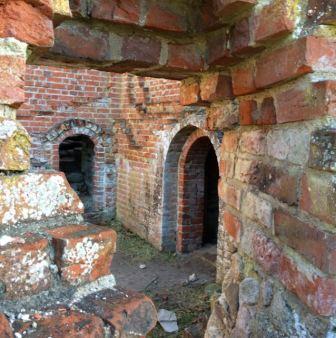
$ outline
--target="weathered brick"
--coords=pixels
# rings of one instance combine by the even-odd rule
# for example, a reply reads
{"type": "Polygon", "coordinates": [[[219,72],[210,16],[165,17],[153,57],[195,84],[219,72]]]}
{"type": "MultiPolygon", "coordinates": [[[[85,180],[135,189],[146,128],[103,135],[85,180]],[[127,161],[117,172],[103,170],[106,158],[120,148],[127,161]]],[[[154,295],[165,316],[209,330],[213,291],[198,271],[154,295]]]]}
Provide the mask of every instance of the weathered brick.
{"type": "Polygon", "coordinates": [[[55,253],[55,260],[60,272],[62,279],[72,284],[77,284],[95,280],[102,276],[110,274],[111,263],[116,249],[116,233],[111,229],[102,227],[92,226],[73,225],[54,229],[47,232],[51,235],[55,253]]]}
{"type": "Polygon", "coordinates": [[[315,225],[301,221],[297,218],[281,210],[276,210],[274,217],[274,222],[275,234],[288,245],[299,252],[318,268],[327,273],[336,273],[335,268],[336,266],[333,260],[336,248],[334,244],[336,239],[336,234],[325,231],[315,225]]]}
{"type": "Polygon", "coordinates": [[[199,104],[201,103],[200,96],[200,85],[198,79],[190,78],[191,79],[184,80],[181,85],[180,97],[180,101],[181,105],[190,105],[199,104]]]}
{"type": "Polygon", "coordinates": [[[333,172],[336,172],[336,160],[335,156],[336,152],[336,129],[325,129],[319,130],[313,133],[311,137],[310,150],[309,162],[309,166],[314,169],[333,172]]]}
{"type": "Polygon", "coordinates": [[[335,224],[336,210],[336,184],[334,175],[326,172],[321,172],[313,170],[308,170],[306,174],[303,177],[302,181],[301,190],[300,207],[307,212],[319,218],[328,223],[335,224]]]}
{"type": "Polygon", "coordinates": [[[10,37],[14,37],[19,40],[35,46],[46,47],[51,47],[54,40],[53,24],[51,18],[52,9],[51,2],[45,2],[45,6],[35,6],[26,1],[7,1],[2,4],[0,16],[1,17],[0,30],[0,38],[10,37]],[[49,7],[47,11],[47,7],[49,7]]]}
{"type": "Polygon", "coordinates": [[[249,191],[244,197],[242,203],[242,212],[249,218],[254,221],[259,222],[263,225],[268,228],[272,228],[273,224],[273,209],[271,203],[267,201],[259,196],[249,191]]]}
{"type": "Polygon", "coordinates": [[[134,36],[127,37],[123,39],[121,54],[123,62],[131,63],[138,67],[141,67],[153,65],[158,65],[160,60],[161,48],[161,41],[158,39],[149,37],[145,37],[133,35],[134,36]]]}
{"type": "Polygon", "coordinates": [[[202,71],[204,69],[205,63],[201,50],[196,45],[192,44],[187,45],[173,44],[168,44],[168,56],[167,67],[172,69],[181,70],[186,70],[196,72],[202,71]]]}
{"type": "Polygon", "coordinates": [[[256,101],[252,100],[248,100],[240,102],[240,121],[241,125],[268,125],[276,123],[276,112],[274,104],[274,101],[272,97],[268,97],[263,100],[260,108],[258,108],[256,101]]]}
{"type": "Polygon", "coordinates": [[[256,0],[215,0],[215,5],[216,15],[219,16],[226,17],[230,17],[240,11],[243,11],[251,8],[256,4],[256,0]]]}
{"type": "Polygon", "coordinates": [[[229,65],[238,59],[233,57],[229,48],[228,49],[228,44],[229,38],[228,33],[225,28],[225,30],[220,30],[211,34],[207,39],[207,46],[208,54],[207,63],[212,66],[225,66],[229,65]]]}
{"type": "Polygon", "coordinates": [[[157,29],[166,31],[177,32],[183,32],[187,31],[187,22],[186,18],[178,13],[173,12],[172,10],[159,4],[155,4],[149,7],[146,17],[145,27],[157,29]]]}
{"type": "Polygon", "coordinates": [[[141,6],[139,0],[128,0],[124,1],[110,0],[98,0],[93,2],[93,6],[90,14],[92,18],[106,20],[118,23],[122,23],[133,24],[137,25],[139,23],[141,6]]]}
{"type": "Polygon", "coordinates": [[[233,92],[236,96],[244,95],[253,93],[257,91],[255,80],[255,67],[253,63],[250,63],[245,65],[233,68],[232,70],[233,92]]]}
{"type": "Polygon", "coordinates": [[[266,237],[263,233],[255,231],[252,238],[253,255],[256,260],[263,268],[267,272],[278,278],[288,290],[296,294],[311,310],[320,315],[325,316],[329,316],[335,313],[336,301],[336,285],[335,280],[316,273],[314,270],[304,266],[300,267],[293,259],[285,255],[281,249],[269,238],[266,237]]]}
{"type": "Polygon", "coordinates": [[[336,301],[335,303],[336,295],[336,284],[334,279],[325,277],[309,271],[308,269],[301,268],[294,260],[287,256],[283,256],[280,265],[279,278],[289,291],[294,292],[311,310],[320,315],[325,316],[329,316],[335,313],[336,301]]]}
{"type": "Polygon", "coordinates": [[[116,336],[129,336],[133,335],[138,336],[145,336],[155,327],[157,320],[157,315],[155,307],[152,301],[145,295],[135,292],[119,289],[112,290],[104,290],[83,298],[79,303],[76,303],[76,307],[87,312],[93,313],[100,317],[111,326],[112,333],[116,336]]]}
{"type": "Polygon", "coordinates": [[[258,129],[258,130],[247,131],[242,133],[241,135],[240,142],[240,151],[256,155],[264,155],[266,150],[266,132],[263,130],[258,129]]]}
{"type": "Polygon", "coordinates": [[[25,336],[29,331],[28,335],[32,337],[76,337],[91,338],[104,337],[105,335],[104,324],[102,320],[94,315],[67,309],[69,308],[57,307],[59,308],[48,309],[44,312],[30,315],[28,320],[17,320],[12,324],[15,329],[16,337],[25,336]]]}
{"type": "Polygon", "coordinates": [[[335,115],[336,81],[321,81],[321,82],[305,84],[301,84],[287,90],[276,95],[277,117],[277,123],[284,123],[305,120],[310,120],[321,116],[330,115],[335,115]]]}
{"type": "Polygon", "coordinates": [[[29,234],[19,238],[18,237],[2,236],[0,239],[0,280],[5,286],[5,299],[16,299],[21,297],[38,293],[49,288],[51,281],[51,273],[49,267],[50,263],[48,247],[48,241],[40,236],[29,234]]]}
{"type": "Polygon", "coordinates": [[[209,74],[202,77],[200,85],[201,93],[201,97],[203,101],[213,102],[219,100],[230,99],[233,97],[232,88],[232,81],[230,76],[225,75],[218,73],[213,74],[209,74]]]}
{"type": "Polygon", "coordinates": [[[235,241],[239,243],[240,239],[241,223],[239,219],[234,215],[228,211],[224,211],[223,216],[224,227],[225,229],[228,233],[235,241]]]}
{"type": "Polygon", "coordinates": [[[252,235],[252,245],[254,257],[256,260],[262,267],[265,271],[273,275],[279,271],[282,254],[281,249],[270,239],[260,231],[254,231],[252,235]]]}
{"type": "Polygon", "coordinates": [[[0,336],[4,338],[13,338],[14,336],[9,322],[7,318],[4,314],[0,314],[0,336]]]}
{"type": "Polygon", "coordinates": [[[336,68],[336,52],[335,46],[336,42],[332,39],[310,36],[296,41],[289,45],[273,51],[259,58],[256,65],[256,77],[255,79],[256,87],[260,89],[273,85],[279,82],[286,81],[304,74],[310,73],[316,70],[327,70],[334,71],[336,68]]]}
{"type": "Polygon", "coordinates": [[[256,20],[255,29],[255,39],[257,42],[261,42],[282,37],[283,36],[290,33],[294,30],[295,26],[295,15],[297,3],[289,0],[275,0],[268,5],[264,7],[255,19],[256,20]]]}
{"type": "Polygon", "coordinates": [[[121,38],[115,35],[111,36],[108,32],[95,29],[82,22],[76,22],[74,23],[66,22],[55,29],[55,44],[51,51],[56,54],[60,54],[64,57],[68,57],[78,59],[86,59],[100,61],[106,61],[111,60],[120,61],[120,52],[121,38]],[[113,49],[112,49],[111,45],[113,39],[113,49]]]}

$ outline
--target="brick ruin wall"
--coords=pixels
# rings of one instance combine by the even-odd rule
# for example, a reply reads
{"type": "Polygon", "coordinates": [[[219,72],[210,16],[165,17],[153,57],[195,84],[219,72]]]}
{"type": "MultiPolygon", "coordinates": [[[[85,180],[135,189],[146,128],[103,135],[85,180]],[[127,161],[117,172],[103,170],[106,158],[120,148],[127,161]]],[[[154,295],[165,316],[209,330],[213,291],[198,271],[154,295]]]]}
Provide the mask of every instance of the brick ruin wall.
{"type": "MultiPolygon", "coordinates": [[[[206,337],[333,337],[335,333],[336,300],[335,257],[335,218],[336,214],[335,161],[336,34],[335,29],[336,5],[333,0],[318,1],[314,0],[228,0],[204,1],[203,16],[192,39],[176,36],[188,32],[185,15],[173,15],[179,7],[154,6],[164,20],[151,22],[149,12],[143,21],[144,12],[153,8],[141,8],[142,1],[128,0],[113,7],[108,16],[100,8],[108,9],[111,3],[97,0],[91,12],[78,6],[74,13],[83,17],[81,21],[67,22],[56,31],[57,43],[49,56],[63,54],[75,64],[85,59],[87,63],[113,61],[105,71],[135,71],[142,74],[182,79],[180,105],[176,98],[164,105],[160,101],[150,103],[142,82],[132,76],[124,75],[120,93],[120,119],[113,124],[117,147],[116,163],[117,173],[117,216],[129,227],[158,247],[171,249],[188,247],[187,234],[191,225],[188,205],[202,201],[193,202],[185,192],[190,180],[187,169],[193,165],[188,159],[195,153],[195,145],[202,146],[204,139],[210,140],[219,162],[219,213],[217,279],[222,285],[222,294],[213,302],[206,337]],[[120,27],[110,36],[97,25],[90,26],[90,18],[105,20],[103,24],[132,24],[134,30],[143,34],[142,27],[153,29],[148,36],[129,36],[129,31],[120,27]],[[79,41],[101,48],[72,48],[74,33],[79,41]],[[111,36],[118,42],[116,54],[110,53],[111,36]],[[149,49],[138,48],[146,43],[149,49]],[[138,71],[137,67],[150,68],[138,71]]],[[[2,114],[12,118],[15,106],[23,100],[21,80],[11,74],[17,93],[2,88],[2,114]]],[[[26,151],[2,158],[1,169],[26,170],[28,161],[26,151]]],[[[17,126],[17,131],[24,135],[24,131],[17,126]]],[[[25,35],[19,30],[18,39],[25,35]]],[[[20,69],[20,61],[13,63],[20,69]]],[[[27,137],[22,137],[22,148],[27,137]]]]}

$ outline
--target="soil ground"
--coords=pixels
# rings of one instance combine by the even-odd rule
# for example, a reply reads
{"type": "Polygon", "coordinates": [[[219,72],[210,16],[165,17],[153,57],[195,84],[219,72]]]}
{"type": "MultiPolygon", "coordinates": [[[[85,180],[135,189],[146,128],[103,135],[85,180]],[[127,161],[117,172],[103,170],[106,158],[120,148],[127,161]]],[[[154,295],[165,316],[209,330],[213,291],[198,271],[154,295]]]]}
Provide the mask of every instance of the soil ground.
{"type": "Polygon", "coordinates": [[[179,255],[160,252],[136,235],[124,229],[119,222],[114,221],[109,224],[118,232],[117,254],[115,254],[112,266],[112,271],[116,278],[117,285],[145,293],[152,298],[158,310],[165,309],[176,313],[179,331],[172,334],[165,333],[159,323],[149,337],[155,338],[164,337],[170,338],[177,337],[190,337],[194,338],[203,337],[207,321],[210,314],[210,299],[220,289],[215,283],[215,272],[216,246],[205,247],[191,254],[179,255]],[[189,282],[189,276],[196,274],[196,281],[189,282]],[[147,266],[141,270],[140,265],[147,266]]]}

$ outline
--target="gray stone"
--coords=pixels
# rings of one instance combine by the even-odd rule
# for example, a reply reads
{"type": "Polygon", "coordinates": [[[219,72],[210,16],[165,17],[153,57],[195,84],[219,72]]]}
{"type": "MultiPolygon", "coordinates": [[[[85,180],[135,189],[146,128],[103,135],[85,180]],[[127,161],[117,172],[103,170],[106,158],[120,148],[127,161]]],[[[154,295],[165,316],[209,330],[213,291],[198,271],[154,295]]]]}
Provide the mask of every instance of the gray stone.
{"type": "Polygon", "coordinates": [[[248,277],[243,280],[240,285],[239,290],[239,304],[241,305],[245,304],[250,305],[256,305],[259,299],[260,289],[260,285],[258,281],[254,278],[248,277]]]}
{"type": "Polygon", "coordinates": [[[264,281],[261,285],[261,295],[263,306],[269,306],[271,303],[273,295],[273,286],[271,282],[269,281],[264,281]]]}

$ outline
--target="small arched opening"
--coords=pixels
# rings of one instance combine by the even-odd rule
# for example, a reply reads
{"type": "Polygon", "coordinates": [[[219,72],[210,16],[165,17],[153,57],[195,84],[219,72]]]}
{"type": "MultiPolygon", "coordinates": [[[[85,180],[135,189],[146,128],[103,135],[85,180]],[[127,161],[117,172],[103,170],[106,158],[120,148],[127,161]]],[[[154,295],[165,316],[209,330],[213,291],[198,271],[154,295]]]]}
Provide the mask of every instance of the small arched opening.
{"type": "Polygon", "coordinates": [[[64,172],[67,179],[72,188],[76,191],[84,204],[86,212],[90,212],[93,207],[93,184],[94,148],[94,144],[88,136],[84,135],[75,135],[77,136],[72,136],[65,139],[59,144],[59,167],[60,171],[64,172]]]}
{"type": "Polygon", "coordinates": [[[163,228],[162,248],[182,252],[189,252],[209,244],[217,244],[219,208],[218,188],[219,170],[217,158],[215,150],[208,136],[201,130],[195,127],[187,127],[179,132],[174,138],[170,145],[166,160],[164,174],[163,228]]]}

